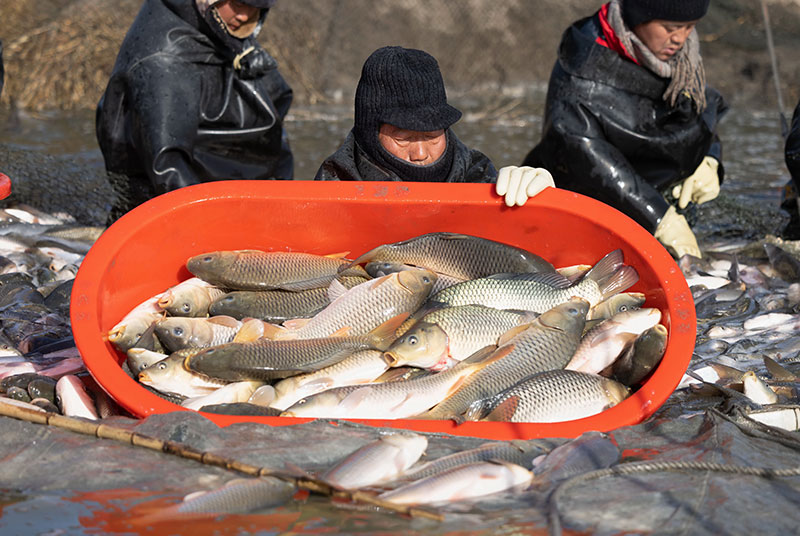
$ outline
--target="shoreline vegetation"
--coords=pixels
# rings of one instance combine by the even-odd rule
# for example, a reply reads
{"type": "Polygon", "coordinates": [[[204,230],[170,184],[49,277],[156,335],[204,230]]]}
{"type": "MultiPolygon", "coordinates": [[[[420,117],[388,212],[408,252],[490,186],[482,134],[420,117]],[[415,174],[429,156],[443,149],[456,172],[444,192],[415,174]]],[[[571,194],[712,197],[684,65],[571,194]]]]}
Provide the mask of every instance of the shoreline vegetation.
{"type": "MultiPolygon", "coordinates": [[[[278,3],[268,18],[259,40],[278,60],[281,71],[295,90],[295,105],[349,103],[364,60],[377,47],[393,43],[426,50],[437,58],[452,94],[478,97],[512,93],[525,93],[526,88],[546,86],[562,31],[573,21],[593,13],[603,2],[599,0],[501,0],[473,0],[455,3],[444,0],[418,0],[399,4],[390,0],[292,0],[278,3]]],[[[0,10],[0,38],[3,42],[6,82],[0,103],[0,110],[15,108],[27,110],[93,110],[104,89],[123,39],[143,0],[23,0],[3,4],[0,10]]],[[[713,0],[707,16],[698,25],[709,83],[719,89],[731,104],[777,106],[777,97],[760,0],[713,0]]],[[[790,114],[800,95],[800,67],[794,58],[800,45],[800,0],[767,0],[785,114],[790,114]]]]}

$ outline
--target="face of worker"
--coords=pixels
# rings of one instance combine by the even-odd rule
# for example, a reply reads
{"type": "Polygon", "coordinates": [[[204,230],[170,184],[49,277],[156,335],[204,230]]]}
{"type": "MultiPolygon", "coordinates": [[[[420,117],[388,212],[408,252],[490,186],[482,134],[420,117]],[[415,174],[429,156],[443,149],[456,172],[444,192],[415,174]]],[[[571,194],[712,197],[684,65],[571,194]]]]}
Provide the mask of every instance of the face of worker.
{"type": "Polygon", "coordinates": [[[684,45],[689,36],[696,25],[698,21],[678,22],[659,20],[653,20],[648,22],[637,25],[633,30],[642,42],[655,54],[657,58],[663,61],[667,61],[675,55],[684,45]]]}
{"type": "Polygon", "coordinates": [[[230,33],[238,37],[246,37],[250,35],[255,28],[257,22],[260,14],[260,8],[251,6],[237,0],[223,0],[214,5],[219,15],[230,31],[230,33]]]}
{"type": "Polygon", "coordinates": [[[436,162],[443,154],[446,148],[446,136],[444,130],[440,130],[424,132],[403,129],[384,123],[380,128],[378,136],[381,144],[387,151],[396,157],[412,164],[423,166],[436,162]]]}

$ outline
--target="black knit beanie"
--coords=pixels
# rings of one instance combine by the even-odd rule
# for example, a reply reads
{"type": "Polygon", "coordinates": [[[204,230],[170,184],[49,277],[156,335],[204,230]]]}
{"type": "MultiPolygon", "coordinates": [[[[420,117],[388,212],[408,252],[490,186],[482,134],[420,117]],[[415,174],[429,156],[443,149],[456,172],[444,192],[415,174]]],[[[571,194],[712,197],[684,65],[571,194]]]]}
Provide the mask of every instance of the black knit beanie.
{"type": "Polygon", "coordinates": [[[382,161],[385,152],[378,139],[378,132],[381,124],[386,123],[402,129],[427,132],[448,128],[460,119],[461,112],[448,104],[443,79],[436,59],[424,51],[393,46],[377,49],[365,61],[355,94],[355,118],[353,132],[357,143],[369,155],[382,161]]]}
{"type": "Polygon", "coordinates": [[[626,25],[631,29],[638,25],[655,19],[668,21],[683,22],[698,20],[705,16],[709,6],[710,0],[622,0],[622,15],[626,25]]]}

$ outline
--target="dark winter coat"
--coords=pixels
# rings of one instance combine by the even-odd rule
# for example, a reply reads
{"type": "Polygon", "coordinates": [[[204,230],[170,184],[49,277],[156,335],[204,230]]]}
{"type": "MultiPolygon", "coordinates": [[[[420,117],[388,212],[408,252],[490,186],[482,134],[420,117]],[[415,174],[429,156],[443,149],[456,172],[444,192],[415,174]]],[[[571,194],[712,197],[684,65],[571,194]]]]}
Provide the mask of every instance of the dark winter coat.
{"type": "MultiPolygon", "coordinates": [[[[376,181],[403,181],[394,172],[384,169],[374,162],[356,143],[352,132],[350,132],[341,147],[333,154],[324,160],[316,175],[314,180],[353,180],[376,181]]],[[[497,178],[497,170],[489,158],[478,150],[470,149],[459,140],[452,131],[448,131],[448,141],[453,140],[455,147],[452,165],[446,179],[441,182],[495,182],[497,178]]]]}
{"type": "MultiPolygon", "coordinates": [[[[596,14],[575,23],[564,33],[549,83],[542,139],[525,158],[524,165],[543,167],[551,172],[557,186],[593,197],[625,213],[653,233],[669,206],[662,192],[692,174],[707,154],[721,161],[721,146],[716,131],[718,121],[727,108],[720,94],[711,88],[706,88],[707,108],[698,116],[690,99],[681,97],[673,108],[662,98],[669,81],[622,57],[617,52],[595,42],[602,31],[596,14]]],[[[721,181],[725,170],[720,164],[719,172],[721,181]]]]}
{"type": "Polygon", "coordinates": [[[790,173],[795,186],[796,191],[800,192],[800,101],[794,112],[791,127],[785,143],[785,159],[787,167],[790,173]]]}
{"type": "Polygon", "coordinates": [[[122,212],[155,195],[196,183],[226,179],[290,179],[293,173],[293,159],[283,127],[283,121],[292,101],[292,90],[275,67],[253,80],[244,80],[232,67],[232,52],[221,43],[198,13],[194,0],[146,0],[123,42],[105,92],[98,105],[96,119],[97,137],[112,184],[119,195],[122,212]]]}

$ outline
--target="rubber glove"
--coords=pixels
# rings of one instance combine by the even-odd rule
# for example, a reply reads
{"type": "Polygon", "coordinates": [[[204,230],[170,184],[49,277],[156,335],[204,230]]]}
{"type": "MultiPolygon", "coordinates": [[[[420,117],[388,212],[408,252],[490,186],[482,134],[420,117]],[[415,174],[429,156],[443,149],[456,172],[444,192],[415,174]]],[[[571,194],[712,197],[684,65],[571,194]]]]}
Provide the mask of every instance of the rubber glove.
{"type": "Polygon", "coordinates": [[[500,169],[494,191],[500,196],[504,196],[506,205],[510,207],[517,205],[521,206],[525,204],[529,197],[533,197],[546,188],[555,186],[552,176],[546,169],[526,166],[508,166],[500,169]]]}
{"type": "Polygon", "coordinates": [[[683,183],[674,187],[672,193],[674,198],[678,199],[678,205],[681,209],[686,208],[690,200],[697,204],[702,204],[717,197],[720,191],[720,186],[718,172],[719,163],[714,157],[706,156],[693,174],[686,178],[683,183]]]}
{"type": "Polygon", "coordinates": [[[277,62],[270,54],[263,49],[252,46],[244,50],[234,58],[233,63],[234,68],[239,71],[241,79],[249,80],[261,77],[268,71],[277,68],[277,62]]]}
{"type": "Polygon", "coordinates": [[[654,234],[655,238],[665,246],[674,257],[679,258],[686,254],[701,258],[702,256],[694,234],[684,216],[677,213],[674,206],[670,206],[657,227],[654,234]]]}

